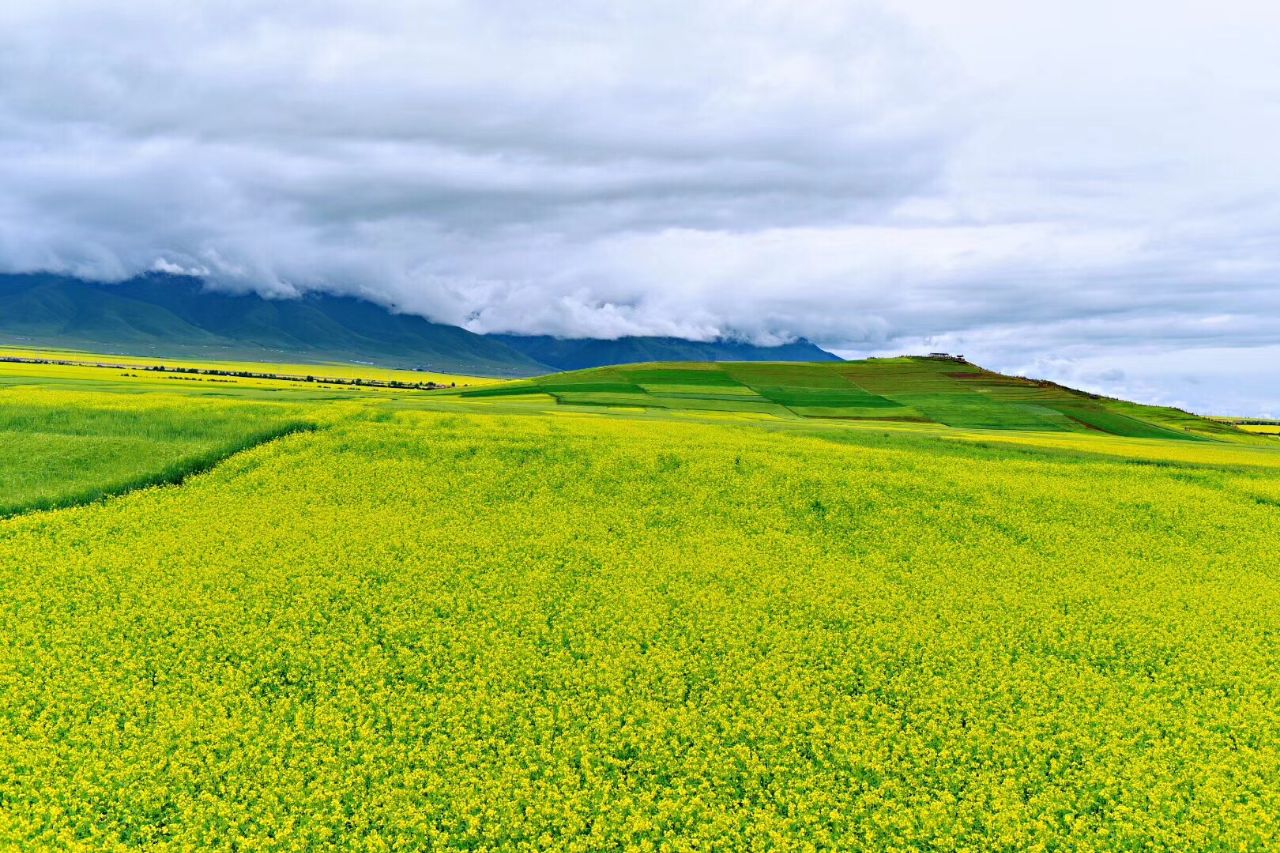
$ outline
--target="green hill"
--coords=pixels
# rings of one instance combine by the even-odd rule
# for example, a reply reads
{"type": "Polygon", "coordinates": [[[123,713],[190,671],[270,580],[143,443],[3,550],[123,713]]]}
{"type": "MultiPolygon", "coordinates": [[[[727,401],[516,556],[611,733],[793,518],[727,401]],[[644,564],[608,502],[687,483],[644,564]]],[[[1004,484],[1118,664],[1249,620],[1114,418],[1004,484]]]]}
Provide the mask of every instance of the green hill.
{"type": "Polygon", "coordinates": [[[140,355],[270,361],[287,358],[311,361],[368,361],[399,367],[496,376],[526,376],[546,371],[546,366],[500,342],[451,325],[434,323],[416,315],[397,314],[367,300],[318,294],[292,299],[267,299],[255,294],[231,294],[207,290],[199,279],[153,274],[110,285],[53,275],[0,275],[0,338],[12,342],[140,355]]]}
{"type": "Polygon", "coordinates": [[[512,382],[462,393],[467,398],[519,397],[534,394],[551,395],[559,404],[750,412],[805,418],[932,423],[958,428],[1100,433],[1139,438],[1250,440],[1230,425],[1169,408],[1144,405],[1090,394],[1049,382],[1004,375],[955,358],[903,357],[831,363],[658,363],[596,368],[512,382]]]}

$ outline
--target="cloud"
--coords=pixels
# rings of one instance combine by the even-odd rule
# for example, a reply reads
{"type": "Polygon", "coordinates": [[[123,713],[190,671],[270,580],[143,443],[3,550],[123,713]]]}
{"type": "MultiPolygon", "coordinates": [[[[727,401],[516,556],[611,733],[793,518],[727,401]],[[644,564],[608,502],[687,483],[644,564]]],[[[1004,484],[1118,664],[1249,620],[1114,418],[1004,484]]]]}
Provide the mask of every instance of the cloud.
{"type": "Polygon", "coordinates": [[[567,3],[549,15],[540,3],[436,3],[283,3],[264,13],[234,2],[214,12],[156,3],[17,3],[0,12],[0,175],[10,193],[0,224],[4,263],[11,268],[55,265],[80,274],[117,277],[160,260],[185,267],[207,266],[220,281],[269,288],[349,287],[389,293],[412,292],[449,277],[475,255],[518,254],[554,242],[566,253],[616,234],[683,228],[733,231],[875,218],[888,207],[937,180],[950,130],[924,48],[894,18],[870,8],[842,3],[728,2],[567,3]]]}
{"type": "Polygon", "coordinates": [[[1266,384],[1194,367],[1200,352],[1254,375],[1280,338],[1280,162],[1271,145],[1280,128],[1270,41],[1280,10],[1236,0],[1203,11],[1138,0],[1118,10],[1097,0],[1057,7],[992,0],[973,3],[738,0],[563,2],[403,0],[199,4],[18,0],[0,6],[0,269],[48,269],[113,280],[152,268],[206,274],[217,286],[287,296],[314,289],[351,293],[476,330],[604,336],[655,334],[779,341],[802,335],[851,354],[948,345],[1000,366],[1206,408],[1280,406],[1266,384]],[[1157,369],[1162,352],[1190,376],[1214,380],[1188,383],[1157,369]]]}

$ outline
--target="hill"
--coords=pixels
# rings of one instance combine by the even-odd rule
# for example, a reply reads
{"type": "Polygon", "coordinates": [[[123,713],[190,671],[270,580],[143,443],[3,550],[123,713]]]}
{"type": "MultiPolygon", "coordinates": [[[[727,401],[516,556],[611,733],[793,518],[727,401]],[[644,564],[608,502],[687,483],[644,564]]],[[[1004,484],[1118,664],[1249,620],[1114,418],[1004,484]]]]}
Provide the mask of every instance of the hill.
{"type": "Polygon", "coordinates": [[[1249,440],[1233,426],[1177,410],[1100,397],[1049,382],[1004,375],[955,358],[903,357],[831,363],[657,363],[581,370],[465,391],[462,396],[475,399],[549,394],[558,404],[748,412],[807,418],[928,423],[960,428],[1090,433],[1142,438],[1249,440]]]}
{"type": "Polygon", "coordinates": [[[554,371],[638,361],[825,360],[837,357],[805,341],[771,348],[730,341],[696,342],[673,338],[635,337],[612,340],[579,339],[563,340],[546,336],[482,335],[408,314],[399,314],[368,300],[315,293],[294,299],[267,299],[255,294],[228,294],[207,289],[199,278],[156,274],[141,276],[116,284],[104,284],[49,274],[0,275],[0,341],[137,355],[264,361],[366,361],[394,367],[494,376],[529,376],[554,371]]]}

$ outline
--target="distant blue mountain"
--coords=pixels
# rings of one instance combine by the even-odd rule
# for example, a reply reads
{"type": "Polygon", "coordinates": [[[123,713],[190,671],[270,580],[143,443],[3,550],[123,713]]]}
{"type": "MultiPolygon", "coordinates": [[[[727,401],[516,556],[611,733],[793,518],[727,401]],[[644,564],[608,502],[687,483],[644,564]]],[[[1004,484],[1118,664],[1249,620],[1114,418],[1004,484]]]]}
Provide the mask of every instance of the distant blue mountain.
{"type": "Polygon", "coordinates": [[[839,357],[803,339],[789,344],[765,347],[730,340],[694,341],[670,337],[624,337],[614,340],[592,339],[561,339],[548,336],[487,335],[539,362],[565,371],[615,364],[662,361],[840,361],[839,357]]]}
{"type": "Polygon", "coordinates": [[[0,275],[0,334],[10,341],[112,351],[126,354],[232,358],[367,361],[397,366],[492,375],[534,375],[547,368],[501,343],[453,326],[435,323],[417,316],[393,313],[380,305],[356,298],[314,294],[294,299],[267,299],[255,294],[235,295],[208,290],[198,278],[151,274],[110,285],[49,274],[0,275]]]}
{"type": "Polygon", "coordinates": [[[805,341],[778,347],[761,347],[730,341],[698,342],[656,337],[563,340],[545,336],[479,335],[456,326],[435,323],[415,315],[399,314],[364,299],[315,293],[292,299],[268,299],[255,294],[229,294],[207,289],[201,279],[152,273],[109,285],[53,274],[32,274],[0,274],[0,340],[17,343],[97,350],[126,354],[265,360],[366,361],[393,366],[498,376],[516,376],[637,361],[676,360],[834,360],[834,356],[805,341]]]}

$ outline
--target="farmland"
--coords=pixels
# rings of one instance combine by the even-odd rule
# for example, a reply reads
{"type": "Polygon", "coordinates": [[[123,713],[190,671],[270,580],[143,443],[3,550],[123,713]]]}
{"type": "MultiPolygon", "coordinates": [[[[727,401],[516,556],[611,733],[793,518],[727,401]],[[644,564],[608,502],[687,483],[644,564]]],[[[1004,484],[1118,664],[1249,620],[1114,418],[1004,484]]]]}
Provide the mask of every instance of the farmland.
{"type": "Polygon", "coordinates": [[[1111,401],[949,362],[890,360],[826,365],[639,365],[433,393],[278,382],[194,382],[87,367],[6,364],[0,372],[1,471],[10,513],[0,524],[0,845],[22,848],[517,849],[1275,849],[1280,837],[1280,573],[1280,449],[1273,440],[1172,410],[1111,401]]]}
{"type": "Polygon", "coordinates": [[[0,443],[5,448],[0,460],[0,516],[26,511],[78,504],[153,483],[175,482],[251,445],[312,426],[297,408],[191,400],[189,396],[159,393],[139,399],[112,394],[33,388],[20,393],[0,393],[0,443]]]}
{"type": "Polygon", "coordinates": [[[1263,435],[1267,435],[1280,436],[1280,422],[1274,423],[1242,423],[1237,425],[1237,428],[1246,432],[1263,435]]]}
{"type": "Polygon", "coordinates": [[[896,358],[851,362],[799,364],[763,363],[636,365],[591,369],[467,390],[461,396],[471,399],[545,394],[564,404],[687,410],[755,412],[773,415],[870,421],[898,421],[939,424],[954,428],[1003,429],[1043,432],[1090,432],[1140,438],[1240,440],[1241,432],[1230,425],[1167,408],[1145,406],[1086,394],[1049,383],[998,374],[959,360],[923,358],[896,358]]]}

